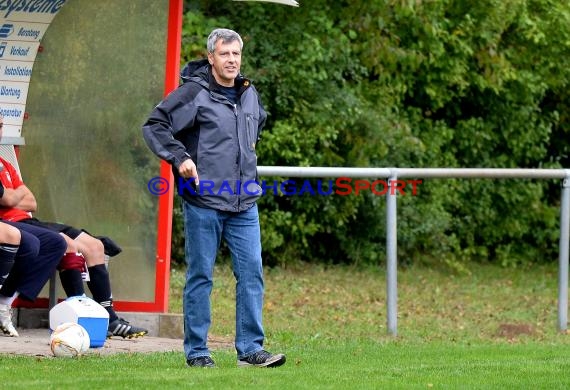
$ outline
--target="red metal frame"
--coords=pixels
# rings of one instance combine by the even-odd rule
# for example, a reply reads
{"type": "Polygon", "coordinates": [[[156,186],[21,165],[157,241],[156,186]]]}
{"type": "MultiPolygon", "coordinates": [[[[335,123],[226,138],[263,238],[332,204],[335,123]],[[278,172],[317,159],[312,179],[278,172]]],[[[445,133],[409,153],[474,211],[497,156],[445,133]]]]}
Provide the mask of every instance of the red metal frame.
{"type": "MultiPolygon", "coordinates": [[[[155,302],[130,302],[114,301],[113,305],[117,311],[156,312],[167,312],[169,299],[170,267],[173,200],[174,187],[172,184],[168,193],[160,196],[158,204],[157,239],[155,294],[155,302]]],[[[169,7],[166,64],[164,84],[164,97],[178,87],[179,81],[181,46],[183,6],[183,0],[170,0],[169,7]]],[[[160,175],[170,183],[174,183],[170,165],[162,160],[160,166],[160,175]]]]}

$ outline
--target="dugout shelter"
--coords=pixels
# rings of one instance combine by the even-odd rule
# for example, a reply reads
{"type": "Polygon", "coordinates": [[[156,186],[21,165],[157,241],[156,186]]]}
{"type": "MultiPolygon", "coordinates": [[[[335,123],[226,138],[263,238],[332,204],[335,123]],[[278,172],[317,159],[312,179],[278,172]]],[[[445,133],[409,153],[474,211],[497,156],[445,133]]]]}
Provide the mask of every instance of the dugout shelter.
{"type": "MultiPolygon", "coordinates": [[[[159,175],[171,179],[170,166],[160,162],[147,148],[141,135],[141,126],[155,104],[166,94],[178,86],[183,0],[139,0],[135,1],[103,0],[0,0],[0,107],[5,123],[2,150],[15,150],[24,181],[36,196],[39,206],[35,216],[43,220],[61,222],[83,228],[93,234],[111,236],[124,251],[109,262],[115,310],[134,312],[167,312],[170,265],[170,251],[173,189],[161,196],[150,194],[147,185],[150,179],[159,175]]],[[[17,300],[15,307],[48,307],[50,290],[47,285],[33,306],[17,300]]],[[[56,288],[56,299],[65,299],[63,288],[56,288]]]]}

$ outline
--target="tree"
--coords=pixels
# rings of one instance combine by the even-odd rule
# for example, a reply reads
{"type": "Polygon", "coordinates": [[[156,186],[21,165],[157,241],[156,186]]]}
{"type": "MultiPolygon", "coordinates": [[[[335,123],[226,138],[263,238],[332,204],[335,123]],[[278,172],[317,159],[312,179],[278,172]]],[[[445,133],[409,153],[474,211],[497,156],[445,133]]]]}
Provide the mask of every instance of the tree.
{"type": "MultiPolygon", "coordinates": [[[[201,1],[194,2],[186,15],[184,30],[184,61],[196,56],[204,46],[207,35],[215,25],[239,30],[245,42],[243,72],[255,81],[270,116],[258,148],[260,165],[386,167],[556,167],[567,162],[568,102],[570,31],[570,6],[566,1],[542,0],[487,0],[476,2],[457,2],[448,0],[416,1],[313,0],[294,9],[274,4],[201,1]]],[[[459,268],[466,259],[494,260],[506,265],[553,260],[556,252],[558,191],[552,182],[434,180],[423,182],[417,197],[402,197],[399,201],[399,258],[408,263],[433,258],[459,268]]],[[[369,193],[363,196],[265,196],[260,200],[265,258],[269,264],[286,263],[296,260],[361,263],[376,263],[384,258],[384,198],[369,193]]],[[[288,178],[264,178],[281,181],[288,178]]]]}

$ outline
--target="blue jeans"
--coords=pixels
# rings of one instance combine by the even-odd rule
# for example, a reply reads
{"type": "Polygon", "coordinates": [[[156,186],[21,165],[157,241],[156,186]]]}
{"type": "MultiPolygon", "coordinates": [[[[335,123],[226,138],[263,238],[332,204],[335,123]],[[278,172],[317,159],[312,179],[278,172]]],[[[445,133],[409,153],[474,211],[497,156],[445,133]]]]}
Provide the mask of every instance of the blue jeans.
{"type": "Polygon", "coordinates": [[[262,313],[264,286],[261,253],[261,243],[258,210],[256,205],[246,211],[235,213],[197,207],[184,201],[185,253],[187,268],[183,299],[184,321],[184,350],[187,359],[210,355],[207,345],[207,336],[211,321],[211,310],[210,299],[213,283],[213,270],[222,237],[230,248],[234,276],[236,280],[236,324],[235,347],[239,358],[245,357],[262,349],[264,338],[262,323],[262,313]]]}

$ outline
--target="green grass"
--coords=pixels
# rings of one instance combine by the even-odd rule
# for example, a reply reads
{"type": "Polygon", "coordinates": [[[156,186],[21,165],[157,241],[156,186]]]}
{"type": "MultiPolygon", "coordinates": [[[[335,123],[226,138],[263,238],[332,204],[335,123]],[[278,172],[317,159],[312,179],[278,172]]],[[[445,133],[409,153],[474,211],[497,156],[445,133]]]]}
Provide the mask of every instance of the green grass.
{"type": "Polygon", "coordinates": [[[143,355],[139,354],[98,357],[94,356],[71,360],[22,358],[2,358],[0,370],[5,388],[40,389],[87,388],[118,388],[122,389],[159,388],[185,388],[192,387],[216,389],[266,387],[278,389],[315,389],[338,388],[342,389],[391,388],[540,388],[567,388],[570,383],[567,373],[570,367],[567,349],[562,346],[534,344],[512,345],[451,345],[440,342],[416,345],[393,343],[388,345],[362,341],[350,343],[296,345],[286,348],[291,360],[286,365],[277,369],[242,369],[235,367],[235,359],[230,352],[218,352],[213,355],[219,367],[215,369],[189,369],[182,366],[180,354],[172,353],[143,355]]]}
{"type": "MultiPolygon", "coordinates": [[[[450,271],[418,267],[398,272],[398,337],[389,336],[386,331],[385,272],[379,268],[329,267],[304,265],[290,268],[265,269],[266,293],[264,320],[267,335],[266,346],[269,350],[287,353],[288,364],[276,369],[237,369],[234,350],[215,351],[213,355],[219,368],[212,370],[185,368],[183,354],[177,353],[86,356],[76,359],[21,357],[0,357],[0,376],[11,379],[7,388],[133,388],[243,388],[266,387],[279,389],[426,388],[568,388],[570,384],[569,336],[557,331],[557,266],[536,266],[523,269],[504,269],[491,266],[472,266],[470,274],[458,275],[450,271]]],[[[234,283],[230,268],[223,265],[216,268],[214,292],[212,296],[213,314],[212,334],[232,340],[234,329],[234,283]]],[[[184,277],[183,270],[172,270],[171,312],[181,312],[180,296],[184,277]]]]}
{"type": "MultiPolygon", "coordinates": [[[[480,265],[471,267],[470,274],[458,275],[446,269],[415,268],[398,271],[398,335],[400,341],[417,343],[434,341],[479,342],[522,342],[526,340],[561,342],[567,339],[556,332],[558,285],[557,266],[536,266],[525,269],[509,269],[480,265]],[[531,335],[509,333],[510,328],[525,328],[531,335]],[[506,327],[508,337],[501,337],[506,327]]],[[[387,336],[386,323],[386,276],[382,268],[329,267],[305,265],[288,269],[278,268],[265,270],[266,288],[264,320],[270,341],[277,341],[286,345],[290,342],[320,339],[333,341],[360,338],[375,341],[390,341],[393,336],[387,336]]],[[[215,287],[212,295],[213,317],[212,334],[233,337],[234,327],[234,282],[230,267],[220,266],[215,271],[215,287]]],[[[181,296],[184,280],[183,271],[173,270],[170,312],[181,312],[181,296]]]]}

